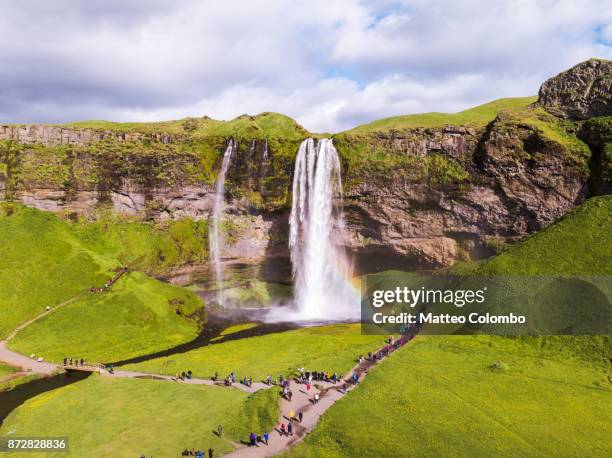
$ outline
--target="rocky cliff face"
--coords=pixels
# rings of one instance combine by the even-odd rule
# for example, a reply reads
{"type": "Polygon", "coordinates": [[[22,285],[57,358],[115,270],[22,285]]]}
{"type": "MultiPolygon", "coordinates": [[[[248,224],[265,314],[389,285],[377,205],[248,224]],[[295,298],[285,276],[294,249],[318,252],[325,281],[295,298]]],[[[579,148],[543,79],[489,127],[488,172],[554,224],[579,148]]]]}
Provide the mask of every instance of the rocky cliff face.
{"type": "MultiPolygon", "coordinates": [[[[347,225],[347,250],[354,255],[359,272],[391,268],[428,269],[450,265],[458,259],[479,258],[493,253],[500,245],[545,227],[591,194],[609,192],[610,119],[591,117],[611,114],[609,61],[588,61],[544,83],[536,106],[503,112],[486,125],[429,127],[340,134],[333,137],[343,162],[344,202],[347,225]]],[[[88,214],[101,205],[138,218],[168,219],[186,217],[207,220],[212,210],[214,177],[228,138],[238,138],[238,149],[227,174],[228,213],[224,227],[227,243],[225,262],[238,270],[255,265],[258,275],[272,280],[286,280],[290,272],[287,244],[288,219],[293,162],[300,140],[308,135],[298,126],[290,134],[261,130],[254,117],[240,121],[254,124],[238,134],[231,131],[208,137],[195,137],[191,125],[173,133],[103,130],[45,126],[0,127],[0,198],[16,200],[45,210],[88,214]]]]}
{"type": "Polygon", "coordinates": [[[67,145],[86,146],[98,142],[104,141],[137,142],[142,143],[148,141],[152,141],[166,144],[178,141],[174,136],[162,133],[147,134],[138,132],[115,132],[111,130],[106,130],[98,131],[91,129],[77,129],[57,126],[41,125],[25,125],[23,126],[0,126],[0,140],[11,140],[21,144],[29,145],[40,144],[47,146],[67,145]]]}
{"type": "MultiPolygon", "coordinates": [[[[457,258],[478,258],[492,254],[500,243],[516,239],[545,227],[584,199],[588,191],[588,173],[583,162],[572,156],[568,145],[547,139],[534,127],[500,116],[482,132],[464,131],[460,133],[440,131],[428,134],[424,143],[405,137],[394,136],[393,142],[398,148],[411,154],[415,149],[425,156],[441,151],[445,157],[454,158],[467,172],[466,177],[436,184],[426,179],[412,179],[397,171],[385,178],[361,183],[348,189],[345,202],[351,235],[350,248],[369,264],[374,256],[382,266],[433,268],[452,264],[457,258]],[[430,141],[438,136],[440,141],[430,141]]],[[[364,263],[362,270],[369,270],[364,263]]]]}
{"type": "Polygon", "coordinates": [[[116,212],[134,215],[154,215],[158,219],[184,217],[206,217],[210,211],[212,186],[197,179],[192,172],[200,166],[200,159],[192,152],[176,146],[177,138],[164,134],[121,133],[109,131],[96,132],[90,129],[83,130],[49,126],[2,126],[0,130],[0,143],[5,145],[0,154],[4,171],[0,168],[0,198],[20,200],[25,204],[49,211],[87,213],[102,205],[110,205],[116,212]]]}
{"type": "Polygon", "coordinates": [[[612,118],[608,117],[598,117],[583,123],[578,133],[579,138],[580,138],[589,145],[592,151],[591,164],[591,187],[593,194],[602,195],[612,193],[612,118]]]}

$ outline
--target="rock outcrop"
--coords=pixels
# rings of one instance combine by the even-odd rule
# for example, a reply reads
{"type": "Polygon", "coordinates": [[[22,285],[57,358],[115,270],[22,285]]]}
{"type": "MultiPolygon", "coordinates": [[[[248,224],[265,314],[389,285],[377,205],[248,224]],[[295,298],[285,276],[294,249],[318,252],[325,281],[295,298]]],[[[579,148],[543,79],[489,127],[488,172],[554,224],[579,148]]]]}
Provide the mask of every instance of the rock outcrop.
{"type": "Polygon", "coordinates": [[[543,83],[539,92],[538,104],[554,114],[571,119],[578,119],[582,120],[597,116],[612,116],[612,61],[600,59],[591,59],[575,66],[543,83]]]}

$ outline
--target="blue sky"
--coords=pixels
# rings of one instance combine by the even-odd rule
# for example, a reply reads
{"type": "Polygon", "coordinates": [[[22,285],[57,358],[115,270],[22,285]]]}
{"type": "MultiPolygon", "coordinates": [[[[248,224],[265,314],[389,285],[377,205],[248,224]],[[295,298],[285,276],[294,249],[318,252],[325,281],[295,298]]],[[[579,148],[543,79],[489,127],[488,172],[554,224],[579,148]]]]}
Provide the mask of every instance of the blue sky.
{"type": "Polygon", "coordinates": [[[311,0],[305,3],[286,0],[245,1],[167,0],[94,0],[84,1],[0,0],[0,122],[65,122],[84,119],[134,120],[147,121],[206,115],[223,120],[242,114],[274,110],[292,116],[311,131],[339,131],[383,116],[432,111],[456,111],[500,97],[536,94],[541,81],[589,57],[612,58],[612,2],[597,0],[565,1],[548,0],[476,1],[311,0]]]}

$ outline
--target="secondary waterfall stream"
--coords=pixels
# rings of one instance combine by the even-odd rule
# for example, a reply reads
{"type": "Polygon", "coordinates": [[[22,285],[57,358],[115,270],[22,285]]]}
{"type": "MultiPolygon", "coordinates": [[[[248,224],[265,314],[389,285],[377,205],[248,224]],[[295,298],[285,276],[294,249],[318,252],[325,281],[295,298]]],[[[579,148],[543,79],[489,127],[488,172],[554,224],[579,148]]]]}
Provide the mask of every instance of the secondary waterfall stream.
{"type": "Polygon", "coordinates": [[[222,233],[219,226],[225,211],[225,180],[232,156],[236,148],[236,144],[234,140],[230,139],[222,160],[222,166],[216,181],[211,230],[209,232],[209,248],[211,263],[213,269],[217,293],[217,302],[222,305],[225,301],[225,297],[223,283],[223,268],[221,262],[221,250],[224,244],[222,233]]]}
{"type": "Polygon", "coordinates": [[[294,169],[292,206],[289,224],[290,228],[289,243],[294,279],[294,304],[298,319],[309,320],[334,319],[352,319],[359,316],[359,296],[351,284],[351,267],[346,258],[344,251],[344,221],[342,207],[342,185],[340,160],[332,141],[328,139],[313,140],[308,138],[300,145],[294,169]]]}

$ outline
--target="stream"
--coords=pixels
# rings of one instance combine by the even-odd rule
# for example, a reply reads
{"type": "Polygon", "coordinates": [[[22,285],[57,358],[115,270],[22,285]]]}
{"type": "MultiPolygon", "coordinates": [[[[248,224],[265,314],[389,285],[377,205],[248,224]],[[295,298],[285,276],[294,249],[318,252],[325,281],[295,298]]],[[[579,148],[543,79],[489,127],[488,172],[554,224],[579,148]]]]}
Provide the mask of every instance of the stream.
{"type": "MultiPolygon", "coordinates": [[[[251,337],[295,329],[301,326],[295,323],[266,323],[260,320],[264,310],[234,309],[219,309],[209,314],[209,320],[196,338],[190,341],[172,348],[112,363],[114,366],[118,366],[142,362],[161,357],[184,353],[188,351],[210,345],[251,337]],[[257,326],[221,336],[222,331],[230,326],[250,322],[257,323],[257,326]]],[[[53,376],[40,378],[20,385],[10,390],[0,392],[0,427],[9,414],[28,400],[45,392],[60,388],[85,379],[92,374],[84,372],[64,372],[53,376]]]]}
{"type": "Polygon", "coordinates": [[[27,400],[45,392],[69,385],[87,378],[91,374],[86,372],[65,372],[52,376],[39,378],[29,382],[17,386],[10,390],[0,392],[0,427],[6,417],[15,409],[21,405],[27,400]]]}

